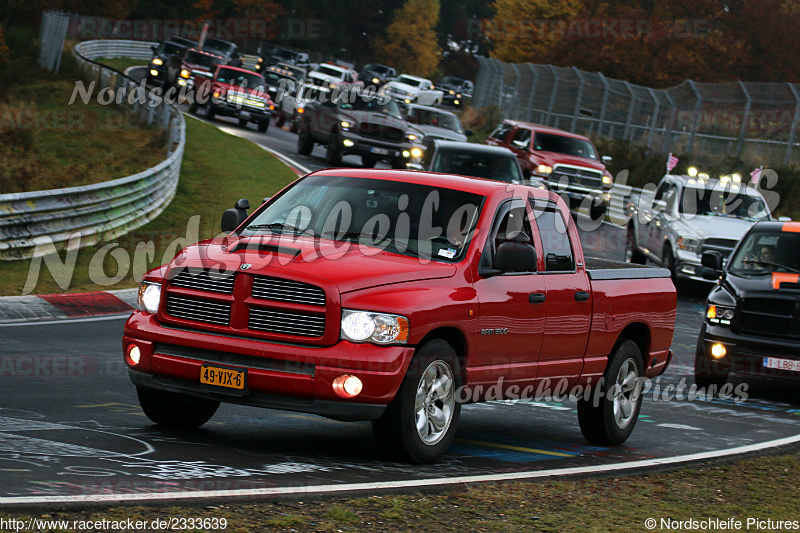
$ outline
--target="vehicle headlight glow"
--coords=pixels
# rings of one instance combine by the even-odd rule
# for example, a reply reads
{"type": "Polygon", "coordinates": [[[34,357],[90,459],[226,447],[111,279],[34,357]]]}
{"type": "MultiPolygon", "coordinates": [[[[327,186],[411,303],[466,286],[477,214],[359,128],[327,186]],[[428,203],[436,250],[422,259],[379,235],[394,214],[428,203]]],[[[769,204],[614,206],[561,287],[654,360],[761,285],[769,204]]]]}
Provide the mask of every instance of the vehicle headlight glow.
{"type": "Polygon", "coordinates": [[[602,179],[603,185],[609,186],[613,185],[613,177],[609,175],[603,175],[602,179]]]}
{"type": "Polygon", "coordinates": [[[449,89],[449,94],[452,95],[456,94],[455,93],[455,91],[451,89],[450,91],[449,89]]]}
{"type": "Polygon", "coordinates": [[[541,164],[536,167],[536,171],[540,174],[550,174],[553,172],[553,168],[550,166],[541,164]]]}
{"type": "Polygon", "coordinates": [[[683,237],[679,237],[677,244],[679,249],[692,253],[697,253],[699,247],[702,239],[683,237]]]}
{"type": "Polygon", "coordinates": [[[372,78],[372,80],[371,80],[373,84],[377,84],[381,81],[377,78],[372,78]]]}
{"type": "Polygon", "coordinates": [[[159,70],[153,69],[150,70],[150,75],[154,77],[157,76],[158,76],[159,72],[157,71],[159,70]]]}
{"type": "Polygon", "coordinates": [[[416,147],[415,147],[411,149],[410,153],[411,157],[417,158],[422,157],[423,153],[421,149],[416,147]]]}
{"type": "Polygon", "coordinates": [[[159,58],[155,58],[152,60],[152,64],[158,66],[163,65],[163,60],[159,58]]]}
{"type": "Polygon", "coordinates": [[[139,284],[138,299],[138,310],[154,314],[158,311],[159,304],[161,297],[161,284],[153,282],[144,281],[139,284]]]}
{"type": "Polygon", "coordinates": [[[180,76],[184,78],[189,78],[191,74],[189,70],[183,69],[180,72],[180,76]]]}
{"type": "Polygon", "coordinates": [[[341,127],[345,130],[348,130],[352,125],[350,122],[346,121],[341,121],[340,123],[341,127]]]}
{"type": "Polygon", "coordinates": [[[341,339],[359,342],[367,341],[380,344],[399,343],[406,343],[408,339],[409,326],[408,319],[403,316],[365,311],[343,309],[341,324],[341,339]]]}
{"type": "Polygon", "coordinates": [[[706,317],[710,324],[724,326],[730,326],[735,314],[735,309],[731,307],[727,307],[715,305],[709,305],[707,308],[706,317]]]}

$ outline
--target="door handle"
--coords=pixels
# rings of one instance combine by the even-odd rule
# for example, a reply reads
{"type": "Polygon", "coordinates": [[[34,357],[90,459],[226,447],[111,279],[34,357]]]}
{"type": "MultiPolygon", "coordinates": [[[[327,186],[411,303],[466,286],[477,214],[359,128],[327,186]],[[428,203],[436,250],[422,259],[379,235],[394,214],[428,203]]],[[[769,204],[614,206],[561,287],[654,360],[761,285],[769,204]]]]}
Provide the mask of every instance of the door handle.
{"type": "Polygon", "coordinates": [[[537,293],[539,292],[535,293],[529,294],[529,302],[535,304],[542,303],[545,301],[546,295],[543,293],[537,293]]]}
{"type": "Polygon", "coordinates": [[[580,291],[575,292],[574,297],[576,301],[580,302],[589,300],[590,296],[590,293],[582,290],[580,291]]]}

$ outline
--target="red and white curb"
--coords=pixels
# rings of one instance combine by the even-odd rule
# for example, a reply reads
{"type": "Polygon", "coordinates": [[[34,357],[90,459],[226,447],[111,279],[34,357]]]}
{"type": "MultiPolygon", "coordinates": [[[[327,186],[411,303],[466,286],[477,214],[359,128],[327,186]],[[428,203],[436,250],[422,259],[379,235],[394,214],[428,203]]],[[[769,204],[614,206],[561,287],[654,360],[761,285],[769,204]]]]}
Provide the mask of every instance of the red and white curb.
{"type": "Polygon", "coordinates": [[[38,323],[45,320],[59,320],[112,315],[118,315],[131,312],[136,305],[137,295],[137,289],[125,289],[119,290],[90,292],[86,293],[18,296],[0,297],[0,326],[7,325],[16,325],[33,322],[38,323]]]}

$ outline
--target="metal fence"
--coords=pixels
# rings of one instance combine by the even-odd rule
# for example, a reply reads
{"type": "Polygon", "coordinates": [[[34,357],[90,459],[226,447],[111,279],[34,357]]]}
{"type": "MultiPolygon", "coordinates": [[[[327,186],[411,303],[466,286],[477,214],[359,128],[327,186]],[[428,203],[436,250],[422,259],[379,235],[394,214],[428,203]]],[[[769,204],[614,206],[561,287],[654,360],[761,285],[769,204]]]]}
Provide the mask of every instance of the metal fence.
{"type": "Polygon", "coordinates": [[[68,28],[70,24],[70,15],[57,11],[46,11],[43,15],[40,28],[39,43],[39,53],[38,62],[39,66],[52,72],[58,72],[64,43],[68,28]]]}
{"type": "Polygon", "coordinates": [[[626,140],[658,152],[699,153],[738,157],[764,167],[800,165],[800,144],[797,131],[800,124],[800,86],[796,84],[751,82],[699,83],[688,80],[670,89],[652,89],[577,69],[549,65],[504,63],[494,59],[478,57],[479,70],[473,103],[476,107],[497,106],[506,117],[549,125],[589,136],[626,140]]]}
{"type": "MultiPolygon", "coordinates": [[[[60,189],[0,195],[0,259],[23,259],[45,253],[47,248],[36,249],[37,244],[52,243],[58,248],[66,247],[74,235],[80,234],[80,246],[86,246],[117,237],[145,224],[160,214],[174,197],[179,178],[185,143],[185,122],[179,110],[173,105],[150,106],[137,100],[132,104],[123,103],[128,117],[164,130],[168,133],[167,158],[156,166],[134,175],[92,185],[60,189]]],[[[121,90],[130,91],[139,84],[119,72],[94,62],[92,58],[113,57],[123,49],[127,58],[139,48],[149,50],[149,43],[117,41],[90,41],[76,45],[73,52],[85,83],[95,82],[95,89],[112,88],[117,95],[121,90]]]]}

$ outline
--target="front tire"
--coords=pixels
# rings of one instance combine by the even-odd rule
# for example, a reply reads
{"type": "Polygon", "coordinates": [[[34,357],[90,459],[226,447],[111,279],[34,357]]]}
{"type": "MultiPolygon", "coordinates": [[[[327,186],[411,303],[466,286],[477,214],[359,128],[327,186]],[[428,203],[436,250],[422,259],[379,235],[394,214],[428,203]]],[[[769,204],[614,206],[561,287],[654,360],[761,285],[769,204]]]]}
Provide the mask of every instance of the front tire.
{"type": "Polygon", "coordinates": [[[382,449],[393,459],[419,464],[433,463],[445,453],[453,439],[460,414],[461,405],[456,399],[458,389],[461,385],[460,365],[452,346],[444,340],[437,339],[428,342],[418,349],[402,383],[394,398],[383,415],[372,423],[373,432],[382,449]]]}
{"type": "Polygon", "coordinates": [[[265,118],[267,119],[260,119],[258,123],[257,128],[259,132],[263,133],[267,132],[267,131],[269,127],[269,118],[265,118]]]}
{"type": "Polygon", "coordinates": [[[206,109],[206,113],[205,117],[208,121],[212,121],[214,118],[216,113],[215,112],[211,105],[208,105],[206,109]]]}
{"type": "Polygon", "coordinates": [[[377,161],[376,157],[372,155],[362,155],[361,158],[362,163],[362,167],[367,168],[372,168],[376,165],[377,161]]]}
{"type": "Polygon", "coordinates": [[[239,126],[243,128],[246,128],[248,124],[248,120],[247,119],[239,118],[238,121],[239,126]]]}
{"type": "Polygon", "coordinates": [[[314,147],[314,143],[309,131],[306,129],[302,129],[299,133],[298,137],[297,146],[297,150],[300,155],[308,155],[312,152],[314,147]]]}
{"type": "Polygon", "coordinates": [[[644,374],[641,350],[633,340],[624,340],[618,344],[611,355],[601,384],[598,384],[601,394],[592,393],[592,398],[578,400],[578,416],[581,432],[589,442],[604,445],[620,445],[630,436],[636,424],[642,401],[642,378],[644,374]]]}
{"type": "Polygon", "coordinates": [[[140,405],[146,416],[156,424],[166,427],[186,429],[193,429],[201,426],[211,419],[219,407],[219,402],[171,392],[141,387],[137,387],[137,393],[140,405]]]}
{"type": "Polygon", "coordinates": [[[275,125],[280,128],[281,127],[285,124],[286,118],[285,113],[281,110],[276,114],[275,121],[275,125]]]}
{"type": "Polygon", "coordinates": [[[328,165],[337,166],[341,164],[342,158],[341,147],[339,143],[338,135],[335,131],[330,133],[329,139],[326,148],[326,161],[328,165]]]}
{"type": "Polygon", "coordinates": [[[669,243],[666,243],[663,250],[662,257],[662,263],[664,267],[670,271],[670,275],[674,284],[677,282],[677,278],[676,265],[675,258],[669,243]]]}

